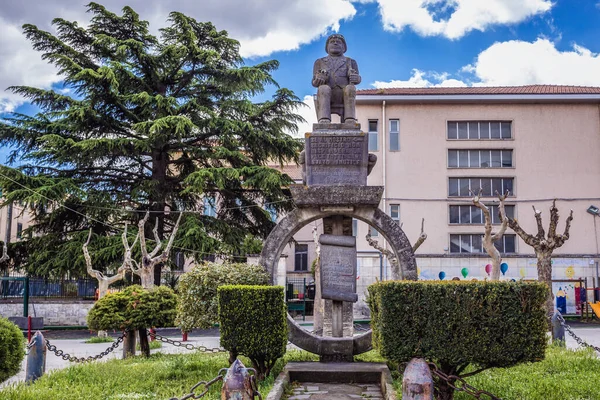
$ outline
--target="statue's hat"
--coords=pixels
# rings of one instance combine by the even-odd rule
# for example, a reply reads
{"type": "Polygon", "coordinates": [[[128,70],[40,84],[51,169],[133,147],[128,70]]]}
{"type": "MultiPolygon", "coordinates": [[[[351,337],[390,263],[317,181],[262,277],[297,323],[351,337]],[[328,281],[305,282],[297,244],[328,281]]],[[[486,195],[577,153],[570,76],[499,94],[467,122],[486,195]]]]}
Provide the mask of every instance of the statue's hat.
{"type": "Polygon", "coordinates": [[[327,38],[325,50],[327,53],[327,48],[330,40],[334,39],[332,38],[337,38],[341,40],[344,46],[344,54],[347,50],[347,45],[344,36],[340,34],[332,34],[327,38]]]}

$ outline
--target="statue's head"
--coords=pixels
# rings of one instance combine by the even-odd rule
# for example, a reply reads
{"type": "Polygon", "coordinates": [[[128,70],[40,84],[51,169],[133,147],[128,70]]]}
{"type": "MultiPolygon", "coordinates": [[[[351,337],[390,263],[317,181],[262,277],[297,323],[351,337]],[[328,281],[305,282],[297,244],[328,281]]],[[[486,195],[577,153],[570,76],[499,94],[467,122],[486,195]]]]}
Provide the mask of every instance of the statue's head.
{"type": "Polygon", "coordinates": [[[347,51],[347,47],[346,42],[342,34],[333,34],[328,37],[326,44],[326,52],[331,55],[342,55],[347,51]]]}

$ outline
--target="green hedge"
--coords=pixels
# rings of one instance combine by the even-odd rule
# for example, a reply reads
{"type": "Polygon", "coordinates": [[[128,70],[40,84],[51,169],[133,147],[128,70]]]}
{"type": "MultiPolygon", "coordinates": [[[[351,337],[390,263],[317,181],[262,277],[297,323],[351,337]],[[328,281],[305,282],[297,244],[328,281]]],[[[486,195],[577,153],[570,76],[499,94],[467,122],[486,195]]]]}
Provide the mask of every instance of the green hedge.
{"type": "Polygon", "coordinates": [[[420,281],[394,281],[377,283],[369,287],[369,303],[372,314],[373,343],[383,357],[398,362],[405,362],[414,357],[420,357],[440,363],[447,372],[458,374],[471,363],[481,368],[506,367],[525,362],[535,362],[543,359],[548,340],[546,334],[548,326],[544,306],[548,291],[547,285],[539,283],[508,282],[420,281]]]}
{"type": "Polygon", "coordinates": [[[88,314],[87,320],[89,328],[93,330],[129,330],[154,327],[174,326],[174,320],[176,313],[177,298],[172,289],[162,286],[147,290],[138,285],[133,285],[119,292],[108,294],[96,302],[88,314]]]}
{"type": "Polygon", "coordinates": [[[24,349],[24,337],[22,332],[16,325],[5,318],[0,317],[0,382],[2,382],[19,372],[25,354],[24,349]]]}
{"type": "Polygon", "coordinates": [[[218,288],[218,297],[221,345],[235,357],[239,354],[247,356],[252,362],[260,378],[267,376],[277,359],[285,354],[287,342],[287,324],[286,317],[287,313],[284,300],[284,287],[275,286],[225,285],[218,288]]]}
{"type": "Polygon", "coordinates": [[[242,263],[205,263],[195,267],[180,277],[178,286],[179,302],[177,308],[177,315],[175,323],[184,331],[190,331],[194,328],[208,329],[218,322],[217,288],[224,285],[268,285],[270,277],[261,266],[242,263]]]}

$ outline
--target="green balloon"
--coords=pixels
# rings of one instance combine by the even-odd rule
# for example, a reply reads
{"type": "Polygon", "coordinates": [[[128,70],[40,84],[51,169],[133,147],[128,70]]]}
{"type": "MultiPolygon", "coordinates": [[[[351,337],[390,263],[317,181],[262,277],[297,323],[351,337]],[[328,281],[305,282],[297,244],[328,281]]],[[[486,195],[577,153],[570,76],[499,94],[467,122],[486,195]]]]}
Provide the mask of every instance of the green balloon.
{"type": "Polygon", "coordinates": [[[468,276],[468,270],[465,266],[465,268],[462,268],[461,273],[464,279],[465,278],[468,276]]]}

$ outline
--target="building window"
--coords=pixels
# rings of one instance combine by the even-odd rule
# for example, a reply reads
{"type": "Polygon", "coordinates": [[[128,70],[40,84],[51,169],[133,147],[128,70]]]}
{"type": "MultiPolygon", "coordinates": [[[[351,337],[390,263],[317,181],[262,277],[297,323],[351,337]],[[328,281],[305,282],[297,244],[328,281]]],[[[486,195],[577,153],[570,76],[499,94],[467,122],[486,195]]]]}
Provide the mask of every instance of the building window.
{"type": "Polygon", "coordinates": [[[22,238],[23,224],[21,223],[17,223],[17,228],[16,235],[17,239],[21,239],[22,238]]]}
{"type": "MultiPolygon", "coordinates": [[[[484,224],[484,218],[482,210],[473,205],[449,205],[449,220],[450,224],[484,224]]],[[[498,205],[488,205],[492,220],[492,224],[500,224],[501,222],[499,216],[498,205]]],[[[512,219],[514,218],[515,205],[505,205],[505,211],[508,217],[512,219]]]]}
{"type": "Polygon", "coordinates": [[[472,140],[489,139],[493,140],[512,139],[512,121],[448,121],[447,126],[447,138],[453,140],[472,140]]]}
{"type": "MultiPolygon", "coordinates": [[[[450,234],[450,253],[484,253],[483,244],[483,234],[450,234]]],[[[504,253],[516,253],[516,235],[512,234],[505,234],[502,238],[494,243],[494,245],[499,252],[504,253]]]]}
{"type": "Polygon", "coordinates": [[[369,226],[369,234],[370,236],[375,237],[379,236],[379,232],[374,228],[375,227],[369,226]]]}
{"type": "Polygon", "coordinates": [[[308,271],[308,244],[295,244],[295,256],[294,271],[308,271]]]}
{"type": "Polygon", "coordinates": [[[450,149],[448,152],[448,168],[508,168],[513,167],[513,150],[460,150],[450,149]]]}
{"type": "Polygon", "coordinates": [[[352,234],[355,238],[358,234],[358,220],[356,219],[352,219],[352,234]]]}
{"type": "Polygon", "coordinates": [[[176,266],[176,270],[180,271],[184,271],[185,259],[184,253],[180,252],[175,252],[173,258],[173,262],[176,266]]]}
{"type": "Polygon", "coordinates": [[[205,216],[214,217],[216,217],[216,211],[215,198],[213,197],[204,197],[203,202],[203,212],[205,216]]]}
{"type": "Polygon", "coordinates": [[[398,151],[400,150],[399,133],[399,120],[397,119],[392,119],[394,120],[390,120],[389,137],[389,141],[390,151],[398,151]]]}
{"type": "Polygon", "coordinates": [[[369,120],[368,123],[368,150],[371,151],[377,151],[378,149],[378,120],[369,120]]]}
{"type": "Polygon", "coordinates": [[[390,217],[395,221],[398,223],[400,222],[400,205],[398,204],[390,204],[390,217]]]}
{"type": "Polygon", "coordinates": [[[496,192],[502,194],[509,192],[509,194],[514,195],[514,178],[449,178],[448,195],[450,197],[467,197],[472,196],[471,191],[477,195],[482,188],[482,196],[489,197],[495,196],[496,192]]]}

